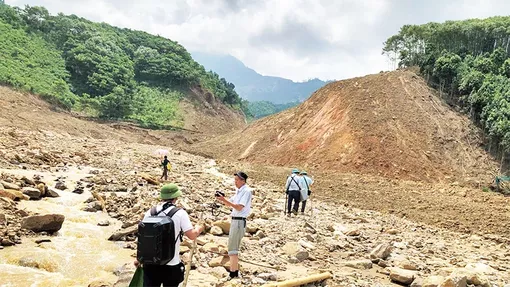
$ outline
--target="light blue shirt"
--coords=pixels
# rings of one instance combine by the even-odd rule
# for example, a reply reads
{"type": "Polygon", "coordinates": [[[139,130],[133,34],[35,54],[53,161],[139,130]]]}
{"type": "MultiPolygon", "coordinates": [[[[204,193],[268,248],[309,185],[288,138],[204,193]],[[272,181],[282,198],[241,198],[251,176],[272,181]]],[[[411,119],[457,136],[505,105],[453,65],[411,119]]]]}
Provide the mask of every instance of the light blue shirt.
{"type": "Polygon", "coordinates": [[[305,175],[302,175],[300,179],[300,185],[302,188],[300,194],[301,192],[301,201],[307,200],[308,198],[308,192],[309,188],[313,183],[313,179],[305,175]]]}
{"type": "Polygon", "coordinates": [[[301,180],[302,184],[300,182],[300,185],[302,185],[302,190],[303,189],[307,191],[311,188],[308,188],[314,183],[313,179],[307,176],[308,175],[303,175],[302,177],[301,175],[301,180]]]}
{"type": "Polygon", "coordinates": [[[232,217],[242,217],[246,218],[250,215],[251,207],[252,196],[252,192],[250,188],[247,184],[245,184],[239,188],[236,192],[236,194],[232,197],[231,197],[229,201],[235,204],[240,204],[244,206],[242,210],[241,211],[237,211],[234,207],[231,214],[232,217]]]}

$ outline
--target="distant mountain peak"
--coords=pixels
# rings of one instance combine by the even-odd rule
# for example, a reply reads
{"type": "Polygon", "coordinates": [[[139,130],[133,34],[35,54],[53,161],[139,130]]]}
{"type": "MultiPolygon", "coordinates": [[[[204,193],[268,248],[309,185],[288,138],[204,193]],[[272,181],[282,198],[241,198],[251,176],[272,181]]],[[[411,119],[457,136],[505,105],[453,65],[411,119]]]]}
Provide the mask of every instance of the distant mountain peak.
{"type": "Polygon", "coordinates": [[[268,101],[277,104],[282,104],[299,101],[300,102],[305,100],[315,91],[328,83],[317,78],[301,82],[295,82],[289,79],[272,76],[264,76],[258,73],[254,70],[246,66],[243,62],[231,55],[200,52],[192,52],[192,57],[207,69],[216,72],[219,76],[224,78],[235,85],[236,92],[243,98],[250,101],[268,101]]]}

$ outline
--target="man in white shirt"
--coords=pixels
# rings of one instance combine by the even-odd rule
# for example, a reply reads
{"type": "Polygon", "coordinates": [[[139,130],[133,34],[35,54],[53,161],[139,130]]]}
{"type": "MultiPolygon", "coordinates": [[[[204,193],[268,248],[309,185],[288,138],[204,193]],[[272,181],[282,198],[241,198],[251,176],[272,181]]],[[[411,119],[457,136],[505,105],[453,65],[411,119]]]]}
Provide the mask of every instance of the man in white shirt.
{"type": "Polygon", "coordinates": [[[228,200],[221,196],[217,197],[220,202],[233,208],[231,215],[232,219],[229,233],[228,248],[228,253],[230,261],[230,273],[229,275],[230,279],[239,277],[238,253],[241,241],[244,236],[246,227],[246,219],[250,214],[251,208],[252,192],[250,188],[246,183],[248,177],[245,172],[240,171],[235,174],[235,185],[237,189],[236,194],[228,200]]]}
{"type": "Polygon", "coordinates": [[[296,216],[298,211],[299,205],[300,200],[301,202],[301,192],[302,188],[300,185],[302,184],[298,169],[293,169],[291,175],[287,179],[285,187],[288,196],[287,207],[287,216],[291,216],[291,210],[296,216]],[[292,202],[295,204],[292,206],[292,202]]]}
{"type": "MultiPolygon", "coordinates": [[[[181,240],[180,234],[181,230],[189,239],[193,240],[199,236],[203,230],[202,226],[193,227],[188,214],[184,209],[179,209],[172,217],[174,223],[176,243],[175,244],[175,253],[173,259],[165,265],[144,265],[144,287],[148,287],[161,286],[162,283],[164,287],[177,287],[184,279],[184,265],[181,261],[179,256],[181,240]]],[[[177,200],[182,194],[177,185],[173,184],[167,184],[162,187],[160,193],[160,197],[163,201],[155,207],[155,214],[159,216],[164,216],[164,214],[168,214],[173,208],[177,208],[175,204],[177,200]],[[166,209],[162,210],[165,205],[166,209]]],[[[151,216],[151,210],[148,210],[145,214],[144,218],[151,216]]],[[[138,267],[139,263],[138,260],[135,260],[134,265],[138,267]]]]}

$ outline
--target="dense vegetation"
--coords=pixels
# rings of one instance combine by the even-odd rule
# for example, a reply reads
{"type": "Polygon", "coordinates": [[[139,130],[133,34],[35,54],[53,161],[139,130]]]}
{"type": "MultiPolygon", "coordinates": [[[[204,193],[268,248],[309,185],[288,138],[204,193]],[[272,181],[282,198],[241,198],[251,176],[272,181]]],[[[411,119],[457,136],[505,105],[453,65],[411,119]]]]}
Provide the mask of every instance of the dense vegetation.
{"type": "Polygon", "coordinates": [[[258,119],[264,117],[281,112],[282,111],[298,105],[299,105],[299,102],[293,102],[285,104],[275,104],[271,102],[267,101],[257,101],[255,102],[249,102],[248,105],[248,109],[250,113],[253,117],[253,119],[258,119]]]}
{"type": "Polygon", "coordinates": [[[480,125],[486,134],[489,142],[489,148],[496,147],[498,152],[503,156],[510,154],[510,17],[495,17],[482,20],[477,19],[462,21],[449,21],[441,24],[437,23],[430,23],[423,25],[409,25],[403,26],[398,34],[391,37],[384,43],[383,53],[388,55],[392,60],[397,61],[400,67],[419,66],[421,72],[428,80],[430,84],[439,89],[441,93],[450,103],[460,107],[466,112],[470,114],[473,120],[480,125]]]}
{"type": "Polygon", "coordinates": [[[247,110],[246,105],[234,90],[234,85],[221,78],[215,73],[206,71],[203,66],[194,61],[185,48],[173,41],[143,32],[117,28],[103,23],[95,23],[73,15],[50,15],[45,8],[26,6],[23,10],[0,3],[0,82],[39,94],[69,109],[87,110],[104,118],[119,118],[132,119],[148,126],[166,125],[178,120],[178,101],[192,88],[200,85],[232,108],[247,110]]]}

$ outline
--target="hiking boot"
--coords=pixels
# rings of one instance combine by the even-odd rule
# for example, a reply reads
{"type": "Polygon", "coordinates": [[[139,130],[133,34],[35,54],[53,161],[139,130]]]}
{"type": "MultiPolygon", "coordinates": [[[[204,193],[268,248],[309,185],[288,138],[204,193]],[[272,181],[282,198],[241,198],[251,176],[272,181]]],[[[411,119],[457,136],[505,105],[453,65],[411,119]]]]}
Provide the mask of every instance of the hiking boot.
{"type": "Polygon", "coordinates": [[[297,216],[298,214],[299,213],[295,210],[293,210],[292,213],[297,216]]]}

